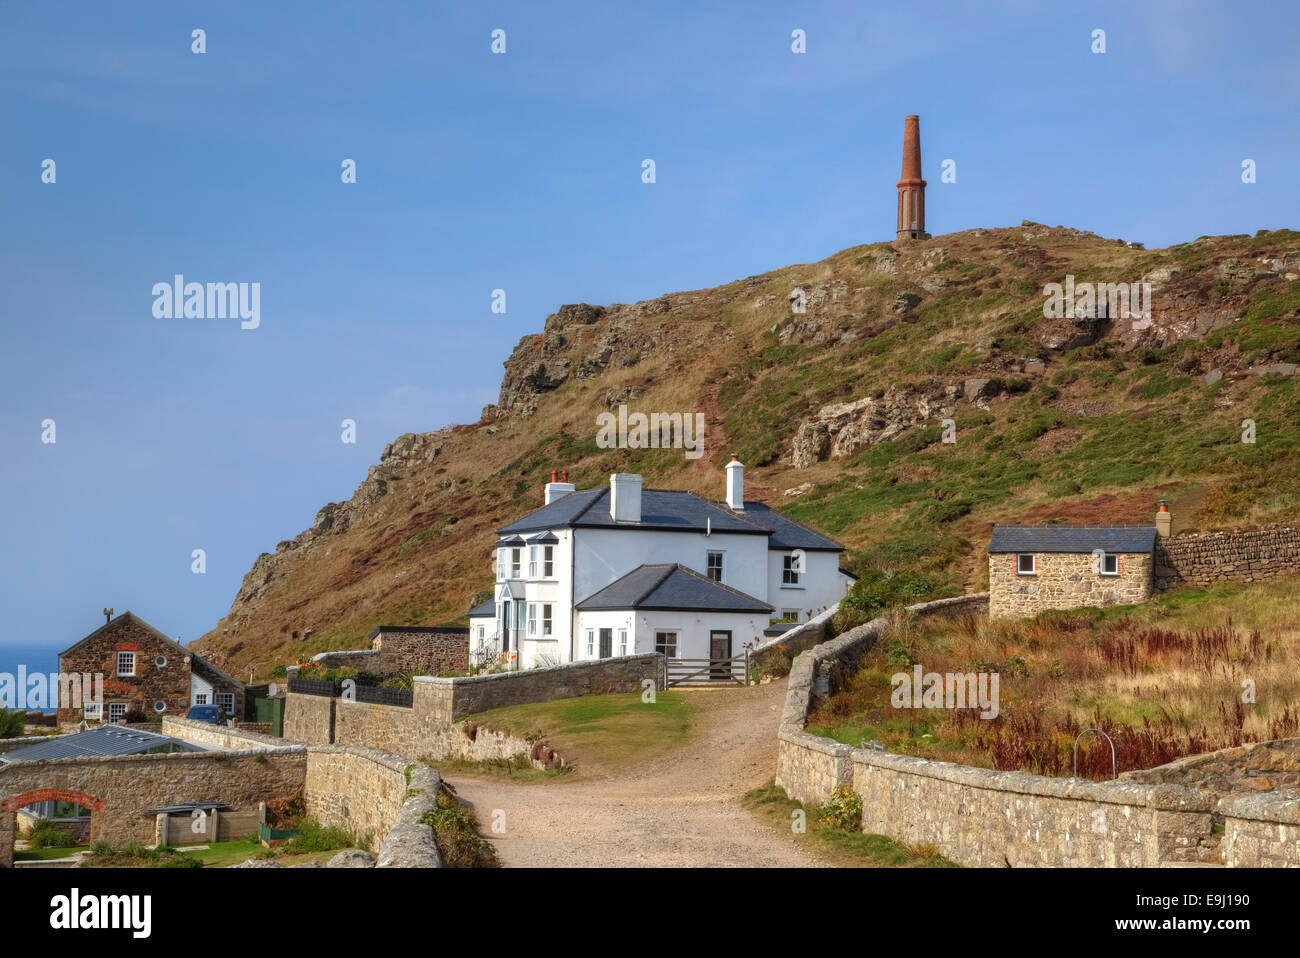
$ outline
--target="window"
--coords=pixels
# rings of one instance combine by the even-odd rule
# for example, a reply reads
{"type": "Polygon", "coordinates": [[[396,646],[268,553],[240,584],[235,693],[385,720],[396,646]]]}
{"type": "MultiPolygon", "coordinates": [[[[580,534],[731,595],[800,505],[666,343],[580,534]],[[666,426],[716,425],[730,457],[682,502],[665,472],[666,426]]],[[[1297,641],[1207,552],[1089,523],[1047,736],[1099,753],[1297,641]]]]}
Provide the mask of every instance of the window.
{"type": "Polygon", "coordinates": [[[543,577],[548,579],[554,577],[554,546],[550,545],[543,546],[543,577]]]}
{"type": "Polygon", "coordinates": [[[83,718],[86,720],[92,720],[97,721],[101,719],[102,715],[102,711],[101,704],[97,703],[86,703],[83,707],[83,718]]]}
{"type": "Polygon", "coordinates": [[[208,693],[196,693],[194,700],[194,705],[205,705],[209,704],[208,699],[208,693]]]}
{"type": "Polygon", "coordinates": [[[782,620],[789,622],[799,622],[801,615],[800,609],[782,609],[781,614],[782,620]]]}
{"type": "Polygon", "coordinates": [[[673,658],[677,657],[677,643],[678,633],[674,631],[658,631],[655,635],[655,651],[668,657],[673,658]]]}
{"type": "Polygon", "coordinates": [[[799,585],[800,569],[800,561],[798,556],[792,554],[783,556],[783,572],[782,585],[795,586],[799,585]]]}
{"type": "Polygon", "coordinates": [[[162,714],[166,709],[166,705],[165,701],[159,700],[154,703],[154,712],[162,714]]]}
{"type": "Polygon", "coordinates": [[[531,579],[537,578],[538,552],[538,546],[533,545],[529,547],[529,554],[528,577],[531,579]]]}
{"type": "Polygon", "coordinates": [[[161,655],[156,657],[155,662],[155,666],[159,668],[165,667],[167,663],[167,658],[161,655]]]}
{"type": "Polygon", "coordinates": [[[547,636],[552,635],[552,604],[547,603],[542,605],[542,635],[547,636]]]}
{"type": "Polygon", "coordinates": [[[717,582],[723,582],[723,561],[724,553],[717,551],[710,551],[707,555],[707,575],[710,580],[717,582]]]}
{"type": "Polygon", "coordinates": [[[537,603],[528,603],[527,635],[533,636],[537,634],[537,603]]]}
{"type": "Polygon", "coordinates": [[[127,710],[127,703],[110,703],[108,709],[108,722],[115,724],[120,722],[125,715],[127,710]]]}
{"type": "Polygon", "coordinates": [[[594,638],[594,629],[586,629],[586,653],[587,657],[593,657],[595,653],[594,638]]]}
{"type": "Polygon", "coordinates": [[[216,704],[228,715],[234,715],[234,697],[233,693],[216,693],[216,704]]]}
{"type": "Polygon", "coordinates": [[[1100,574],[1111,576],[1119,574],[1118,561],[1118,555],[1113,553],[1102,553],[1100,560],[1100,574]]]}
{"type": "Polygon", "coordinates": [[[628,642],[628,630],[622,628],[619,632],[619,656],[625,656],[628,654],[628,650],[627,646],[628,642]]]}
{"type": "Polygon", "coordinates": [[[511,548],[511,578],[516,579],[520,578],[522,549],[518,548],[511,548]]]}
{"type": "Polygon", "coordinates": [[[1017,554],[1017,558],[1016,571],[1018,575],[1036,575],[1036,555],[1032,554],[1017,554]]]}
{"type": "Polygon", "coordinates": [[[504,580],[506,569],[506,556],[507,550],[503,549],[497,549],[497,577],[504,580]]]}
{"type": "Polygon", "coordinates": [[[515,600],[515,630],[522,631],[525,627],[525,619],[526,613],[525,602],[522,600],[515,600]]]}
{"type": "Polygon", "coordinates": [[[128,651],[121,651],[117,653],[117,676],[135,676],[135,653],[128,651]]]}
{"type": "Polygon", "coordinates": [[[480,648],[485,640],[485,626],[481,624],[477,626],[477,637],[480,648]]]}

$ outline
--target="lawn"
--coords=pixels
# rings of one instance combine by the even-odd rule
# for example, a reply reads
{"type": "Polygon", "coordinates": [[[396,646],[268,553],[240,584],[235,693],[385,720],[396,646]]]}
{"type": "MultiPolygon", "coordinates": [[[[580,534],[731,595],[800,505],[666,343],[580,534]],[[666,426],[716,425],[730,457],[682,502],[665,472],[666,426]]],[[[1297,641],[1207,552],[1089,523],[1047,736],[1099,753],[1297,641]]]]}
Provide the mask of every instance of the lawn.
{"type": "Polygon", "coordinates": [[[781,787],[770,781],[765,785],[750,791],[742,799],[742,805],[765,824],[775,829],[792,832],[796,843],[830,864],[842,867],[958,867],[931,848],[913,848],[885,836],[834,827],[822,821],[820,810],[806,807],[799,801],[789,798],[781,787]],[[801,812],[806,830],[802,833],[792,830],[797,812],[801,812]]]}
{"type": "MultiPolygon", "coordinates": [[[[897,614],[850,680],[809,717],[808,732],[854,745],[873,740],[893,752],[983,767],[1062,776],[1071,775],[1073,741],[1084,728],[1099,727],[1114,740],[1118,770],[1149,768],[1185,756],[1243,744],[1300,735],[1300,601],[1294,577],[1263,583],[1225,583],[1209,589],[1180,588],[1139,606],[1053,612],[1020,622],[969,617],[950,621],[920,621],[897,614]],[[897,674],[910,674],[918,664],[925,673],[995,673],[999,681],[998,716],[980,719],[978,708],[897,708],[891,703],[897,674]]],[[[1088,735],[1080,745],[1079,772],[1096,780],[1111,777],[1111,751],[1104,739],[1088,735]]]]}
{"type": "Polygon", "coordinates": [[[77,846],[73,847],[57,847],[23,850],[15,850],[14,855],[14,861],[46,861],[70,858],[85,850],[87,846],[77,846]]]}
{"type": "Polygon", "coordinates": [[[544,739],[574,766],[615,771],[680,747],[691,735],[694,707],[681,692],[659,691],[653,703],[643,702],[641,693],[630,693],[586,696],[508,707],[475,714],[471,720],[484,727],[515,734],[530,740],[544,739]]]}

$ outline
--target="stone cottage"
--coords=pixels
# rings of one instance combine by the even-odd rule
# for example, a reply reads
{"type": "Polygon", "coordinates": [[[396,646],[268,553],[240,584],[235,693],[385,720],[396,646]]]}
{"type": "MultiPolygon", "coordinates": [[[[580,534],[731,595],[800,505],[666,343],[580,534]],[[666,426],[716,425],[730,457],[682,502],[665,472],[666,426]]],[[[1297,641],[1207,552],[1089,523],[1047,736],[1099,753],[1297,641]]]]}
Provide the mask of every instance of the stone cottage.
{"type": "Polygon", "coordinates": [[[103,674],[103,702],[86,704],[82,707],[66,708],[61,701],[58,716],[60,724],[88,721],[120,722],[127,712],[138,710],[148,715],[184,715],[192,705],[216,704],[228,718],[244,718],[244,685],[192,653],[129,611],[117,616],[60,654],[60,674],[103,674]]]}
{"type": "Polygon", "coordinates": [[[1099,526],[1046,525],[1033,526],[995,525],[989,548],[989,617],[1030,617],[1044,610],[1140,603],[1150,598],[1153,591],[1153,561],[1158,528],[1150,524],[1099,526]]]}

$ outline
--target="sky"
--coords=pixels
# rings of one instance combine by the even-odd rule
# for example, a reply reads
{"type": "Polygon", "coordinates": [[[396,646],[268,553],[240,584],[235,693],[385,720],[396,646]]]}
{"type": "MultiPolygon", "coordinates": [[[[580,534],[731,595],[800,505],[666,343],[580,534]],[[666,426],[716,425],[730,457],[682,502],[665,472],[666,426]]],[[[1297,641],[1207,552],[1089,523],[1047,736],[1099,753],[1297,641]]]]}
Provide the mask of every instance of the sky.
{"type": "Polygon", "coordinates": [[[475,420],[496,396],[508,352],[563,303],[624,303],[711,286],[893,236],[904,115],[919,114],[930,233],[1042,221],[1156,246],[1300,224],[1300,6],[1294,3],[896,4],[856,2],[508,3],[20,3],[3,0],[0,9],[0,597],[6,615],[0,671],[8,670],[33,647],[65,648],[102,624],[101,608],[128,609],[186,643],[223,617],[256,556],[306,528],[324,503],[347,499],[393,437],[475,420]],[[184,281],[260,284],[259,321],[157,315],[155,284],[184,281]],[[1245,159],[1255,161],[1256,183],[1241,182],[1245,159]],[[492,312],[494,290],[505,291],[505,313],[492,312]],[[792,31],[804,31],[806,52],[794,53],[792,31]],[[355,161],[355,182],[343,183],[343,161],[355,161]],[[343,442],[343,420],[355,422],[355,443],[343,442]],[[655,182],[643,182],[643,160],[654,160],[655,182]],[[945,159],[954,163],[955,182],[940,181],[945,159]],[[504,31],[504,53],[492,52],[494,30],[504,31]]]}

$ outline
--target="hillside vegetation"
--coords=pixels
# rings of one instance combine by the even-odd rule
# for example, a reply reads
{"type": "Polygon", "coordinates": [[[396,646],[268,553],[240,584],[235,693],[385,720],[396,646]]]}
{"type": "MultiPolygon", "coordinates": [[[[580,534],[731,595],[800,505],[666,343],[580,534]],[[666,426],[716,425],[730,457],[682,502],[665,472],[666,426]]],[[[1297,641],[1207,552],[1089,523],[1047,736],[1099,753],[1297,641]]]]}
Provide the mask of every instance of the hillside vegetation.
{"type": "Polygon", "coordinates": [[[727,284],[629,305],[562,307],[508,357],[499,401],[478,422],[394,440],[348,502],[326,505],[308,530],[257,558],[225,617],[194,646],[225,668],[294,660],[327,649],[361,647],[377,625],[456,623],[492,581],[490,555],[495,529],[539,506],[550,470],[564,467],[580,489],[604,484],[612,471],[641,471],[647,487],[676,488],[722,498],[724,464],[734,452],[747,464],[746,493],[846,543],[845,565],[864,577],[860,588],[911,601],[978,588],[987,576],[983,553],[993,521],[1147,522],[1161,496],[1172,501],[1176,528],[1211,528],[1300,518],[1299,402],[1294,364],[1300,361],[1300,234],[1289,230],[1199,240],[1156,251],[1079,231],[1025,223],[1021,227],[969,231],[906,244],[878,243],[727,284]],[[607,450],[596,444],[596,416],[623,403],[632,411],[706,414],[704,455],[691,461],[679,450],[607,450]],[[1154,322],[1044,318],[1044,285],[1068,276],[1079,282],[1152,283],[1154,322]],[[1255,443],[1242,442],[1246,419],[1253,420],[1255,443]],[[804,311],[791,309],[794,289],[803,290],[804,311]],[[943,442],[945,418],[955,424],[954,442],[943,442]]]}

